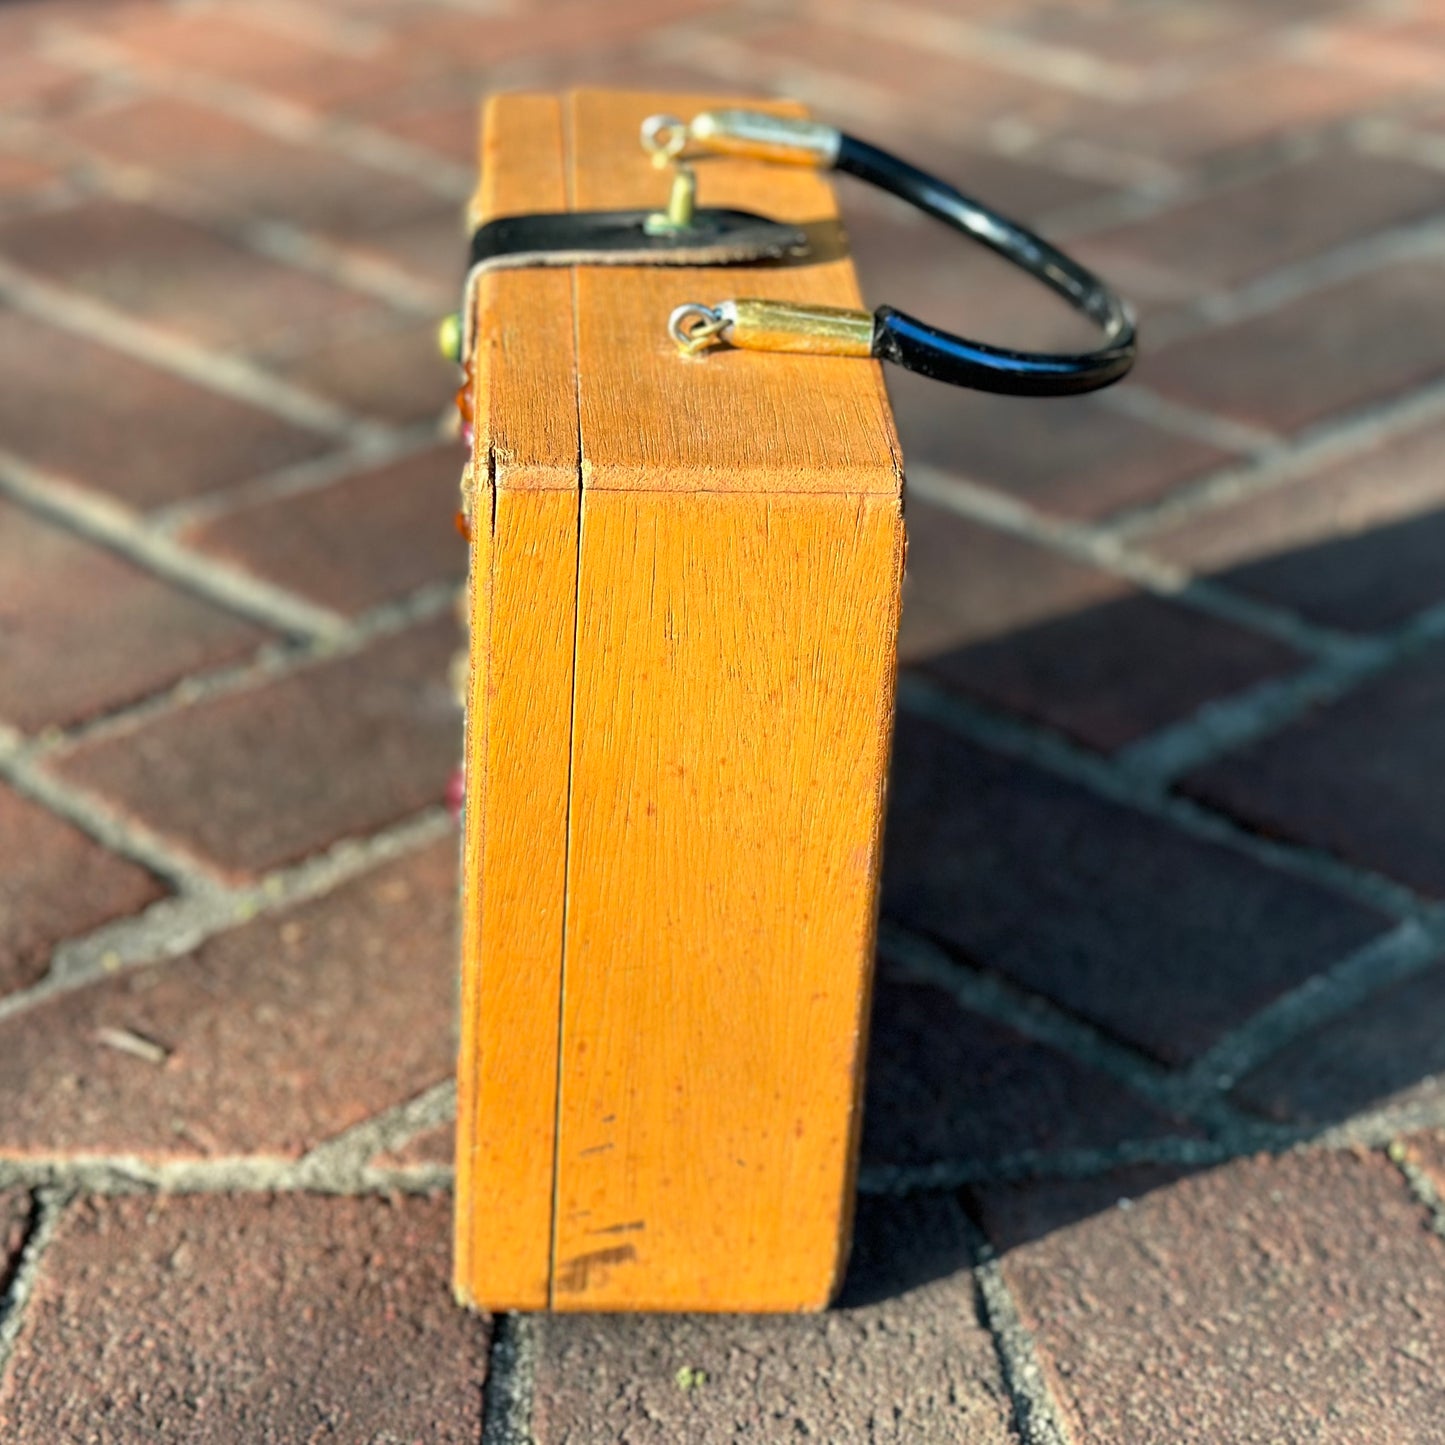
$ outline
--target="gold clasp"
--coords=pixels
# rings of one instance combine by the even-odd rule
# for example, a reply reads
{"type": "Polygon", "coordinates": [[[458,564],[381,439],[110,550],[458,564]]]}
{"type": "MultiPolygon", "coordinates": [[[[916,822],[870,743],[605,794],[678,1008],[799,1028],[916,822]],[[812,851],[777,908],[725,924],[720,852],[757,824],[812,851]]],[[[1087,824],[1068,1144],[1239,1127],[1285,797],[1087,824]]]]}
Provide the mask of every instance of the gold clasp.
{"type": "Polygon", "coordinates": [[[742,298],[723,301],[715,307],[690,302],[673,310],[668,323],[669,333],[684,355],[697,355],[716,338],[741,349],[846,357],[869,357],[872,353],[874,317],[864,310],[765,299],[742,298]]]}
{"type": "Polygon", "coordinates": [[[697,183],[695,171],[681,157],[690,136],[687,125],[677,117],[657,113],[643,122],[641,133],[641,143],[658,169],[672,165],[673,177],[666,211],[649,214],[643,228],[650,234],[671,234],[692,228],[696,209],[697,183]]]}

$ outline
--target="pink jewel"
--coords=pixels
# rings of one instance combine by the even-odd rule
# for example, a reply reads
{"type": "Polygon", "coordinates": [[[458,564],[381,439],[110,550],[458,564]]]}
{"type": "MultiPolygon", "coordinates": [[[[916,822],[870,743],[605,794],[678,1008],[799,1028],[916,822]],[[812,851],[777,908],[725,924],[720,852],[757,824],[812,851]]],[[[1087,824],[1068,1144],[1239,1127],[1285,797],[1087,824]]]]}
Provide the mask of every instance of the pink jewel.
{"type": "Polygon", "coordinates": [[[473,425],[469,422],[464,422],[461,429],[461,439],[463,444],[468,450],[472,449],[474,441],[474,430],[473,425]]]}
{"type": "Polygon", "coordinates": [[[463,769],[459,767],[451,773],[446,790],[446,804],[454,820],[459,820],[463,809],[465,797],[465,782],[463,769]]]}

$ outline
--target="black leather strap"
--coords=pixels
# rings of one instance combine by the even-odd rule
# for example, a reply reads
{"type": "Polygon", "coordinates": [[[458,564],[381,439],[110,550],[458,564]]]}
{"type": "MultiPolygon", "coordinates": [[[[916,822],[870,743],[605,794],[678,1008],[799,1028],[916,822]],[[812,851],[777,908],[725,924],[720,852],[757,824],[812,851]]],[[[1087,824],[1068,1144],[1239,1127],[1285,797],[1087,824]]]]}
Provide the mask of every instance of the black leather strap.
{"type": "Polygon", "coordinates": [[[1079,353],[1044,353],[1012,350],[983,344],[938,329],[885,305],[878,308],[874,317],[873,356],[943,382],[991,392],[1031,396],[1057,396],[1093,391],[1117,381],[1131,369],[1137,353],[1137,330],[1125,303],[1097,276],[1046,241],[933,176],[875,146],[845,134],[841,136],[834,167],[894,195],[994,251],[1052,289],[1101,328],[1105,343],[1097,350],[1079,353]]]}

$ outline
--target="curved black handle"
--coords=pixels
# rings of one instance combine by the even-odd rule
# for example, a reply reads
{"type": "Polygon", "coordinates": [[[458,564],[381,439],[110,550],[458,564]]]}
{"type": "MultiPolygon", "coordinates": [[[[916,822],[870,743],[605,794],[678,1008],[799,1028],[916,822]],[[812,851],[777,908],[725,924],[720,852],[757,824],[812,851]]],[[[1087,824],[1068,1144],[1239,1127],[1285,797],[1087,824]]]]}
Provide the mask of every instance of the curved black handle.
{"type": "Polygon", "coordinates": [[[1102,329],[1105,345],[1091,352],[1068,353],[1016,351],[972,341],[934,327],[885,305],[874,316],[872,355],[946,383],[997,393],[1031,396],[1072,395],[1100,389],[1122,378],[1131,368],[1137,355],[1137,328],[1127,306],[1101,279],[1045,240],[941,180],[867,142],[842,133],[832,166],[891,194],[989,248],[1046,285],[1102,329]]]}

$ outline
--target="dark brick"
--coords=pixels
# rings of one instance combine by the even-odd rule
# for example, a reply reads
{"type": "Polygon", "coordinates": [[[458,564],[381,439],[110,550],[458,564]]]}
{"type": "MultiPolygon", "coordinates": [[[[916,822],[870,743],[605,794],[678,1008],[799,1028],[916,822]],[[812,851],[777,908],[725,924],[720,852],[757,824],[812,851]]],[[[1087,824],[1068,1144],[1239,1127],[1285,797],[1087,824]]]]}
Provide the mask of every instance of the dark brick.
{"type": "Polygon", "coordinates": [[[1236,504],[1198,515],[1152,534],[1142,543],[1149,551],[1202,572],[1232,588],[1301,613],[1312,620],[1344,630],[1365,631],[1394,626],[1418,610],[1445,600],[1445,478],[1439,466],[1445,426],[1436,422],[1369,450],[1264,490],[1236,504]]]}
{"type": "Polygon", "coordinates": [[[0,1113],[0,1153],[12,1155],[69,1153],[134,1156],[155,1159],[255,1154],[292,1157],[386,1109],[402,1103],[448,1076],[454,1063],[456,849],[448,840],[315,900],[224,933],[183,958],[129,971],[53,998],[0,1025],[0,1074],[7,1106],[0,1113]],[[106,1042],[126,1033],[165,1050],[164,1062],[152,1062],[106,1042]]]}
{"type": "Polygon", "coordinates": [[[1176,279],[1178,295],[1191,295],[1244,283],[1273,269],[1323,253],[1339,245],[1366,239],[1374,232],[1435,216],[1445,209],[1445,177],[1438,171],[1399,160],[1331,151],[1141,221],[1090,235],[1081,250],[1090,262],[1104,269],[1133,262],[1166,270],[1176,279]]]}
{"type": "Polygon", "coordinates": [[[1117,1084],[1001,1024],[961,1009],[939,987],[890,979],[886,970],[876,989],[872,1018],[862,1150],[865,1165],[921,1165],[947,1160],[999,1157],[1030,1150],[1088,1148],[1180,1131],[1180,1121],[1161,1114],[1117,1084]]]}
{"type": "Polygon", "coordinates": [[[143,508],[217,489],[318,454],[331,442],[238,401],[198,388],[125,355],[0,309],[0,430],[6,449],[29,461],[143,508]],[[84,425],[76,424],[83,400],[84,425]]]}
{"type": "Polygon", "coordinates": [[[1315,885],[1265,868],[1225,847],[1196,840],[1155,819],[1102,800],[1063,780],[977,749],[932,724],[903,716],[897,725],[885,854],[885,912],[946,943],[981,966],[1002,973],[1166,1061],[1185,1063],[1279,995],[1308,979],[1383,930],[1382,918],[1315,885]]]}
{"type": "Polygon", "coordinates": [[[146,322],[202,342],[230,348],[259,347],[281,334],[313,327],[363,307],[360,295],[319,277],[241,249],[193,223],[126,202],[90,199],[71,208],[17,217],[0,226],[0,254],[42,277],[69,285],[146,322]]]}
{"type": "Polygon", "coordinates": [[[73,751],[55,765],[65,775],[234,874],[249,874],[294,861],[344,838],[369,833],[443,800],[448,776],[460,753],[459,718],[445,676],[457,639],[453,622],[443,619],[382,639],[360,653],[323,663],[261,688],[223,695],[73,751]]]}
{"type": "Polygon", "coordinates": [[[1139,377],[1164,395],[1248,423],[1292,433],[1332,416],[1428,382],[1445,373],[1445,353],[1435,342],[1445,324],[1445,268],[1436,262],[1422,261],[1392,266],[1288,303],[1277,310],[1178,343],[1144,358],[1139,377]]]}
{"type": "Polygon", "coordinates": [[[113,555],[34,518],[16,506],[0,500],[0,717],[26,731],[80,722],[170,686],[189,673],[244,657],[260,644],[265,635],[256,628],[186,595],[113,555]]]}
{"type": "Polygon", "coordinates": [[[443,211],[460,230],[460,202],[447,201],[420,183],[311,144],[281,139],[191,102],[146,96],[91,113],[65,126],[66,135],[106,158],[148,168],[252,221],[259,215],[319,232],[348,244],[366,244],[378,233],[443,211]]]}
{"type": "Polygon", "coordinates": [[[992,1340],[979,1321],[979,1304],[955,1204],[941,1196],[897,1201],[860,1200],[852,1267],[840,1308],[816,1316],[566,1315],[546,1319],[537,1371],[534,1434],[538,1445],[677,1445],[704,1445],[743,1438],[776,1441],[804,1438],[840,1442],[953,1442],[983,1445],[1015,1439],[992,1340]],[[681,1369],[705,1372],[704,1381],[684,1389],[677,1380],[681,1369]]]}
{"type": "Polygon", "coordinates": [[[416,423],[446,413],[458,383],[456,368],[439,356],[435,323],[393,322],[355,333],[309,338],[302,350],[268,362],[269,369],[316,394],[336,400],[355,412],[397,423],[416,423]]]}
{"type": "Polygon", "coordinates": [[[463,452],[458,444],[429,450],[308,493],[263,502],[224,516],[186,534],[188,542],[230,560],[263,577],[342,611],[354,612],[409,593],[429,582],[462,578],[466,569],[466,549],[452,522],[459,503],[458,480],[463,452]]]}
{"type": "Polygon", "coordinates": [[[113,919],[136,913],[164,895],[164,887],[148,872],[105,851],[76,828],[10,790],[0,786],[0,907],[0,996],[31,985],[43,977],[49,968],[51,952],[57,943],[89,931],[113,919]]]}
{"type": "Polygon", "coordinates": [[[1071,518],[1093,519],[1165,496],[1176,487],[1222,467],[1235,459],[1224,449],[1179,436],[1116,411],[1092,397],[1055,399],[1042,404],[1036,400],[960,392],[896,370],[887,380],[908,465],[924,464],[1001,490],[1040,509],[1071,518]]]}
{"type": "Polygon", "coordinates": [[[1080,1215],[1076,1188],[1040,1184],[1035,1191],[1059,1206],[1051,1229],[1005,1255],[1003,1268],[1038,1343],[1046,1374],[1080,1445],[1215,1445],[1224,1441],[1433,1441],[1439,1439],[1439,1375],[1434,1353],[1445,1324],[1445,1281],[1441,1245],[1390,1163],[1375,1155],[1303,1153],[1276,1159],[1243,1160],[1154,1191],[1126,1206],[1080,1215]]]}
{"type": "Polygon", "coordinates": [[[1033,544],[912,500],[909,504],[910,554],[904,593],[902,660],[953,688],[1042,720],[1102,749],[1114,748],[1191,714],[1208,701],[1297,668],[1300,658],[1280,643],[1139,591],[1129,584],[1033,544]]]}
{"type": "Polygon", "coordinates": [[[476,1442],[480,1437],[488,1326],[453,1306],[448,1286],[449,1204],[445,1199],[213,1196],[94,1198],[74,1205],[62,1221],[29,1305],[20,1341],[0,1394],[0,1417],[7,1441],[23,1445],[60,1439],[230,1445],[234,1442],[476,1442]]]}
{"type": "Polygon", "coordinates": [[[1439,967],[1390,988],[1336,1020],[1294,1041],[1242,1080],[1234,1093],[1247,1106],[1281,1120],[1317,1123],[1341,1121],[1357,1113],[1382,1106],[1437,1100],[1444,1095],[1445,1075],[1445,1034],[1439,1024],[1445,1016],[1445,967],[1439,967]]]}
{"type": "Polygon", "coordinates": [[[1445,649],[1439,646],[1258,743],[1194,773],[1183,783],[1186,790],[1270,833],[1298,839],[1395,878],[1431,896],[1445,895],[1445,678],[1445,649]]]}

